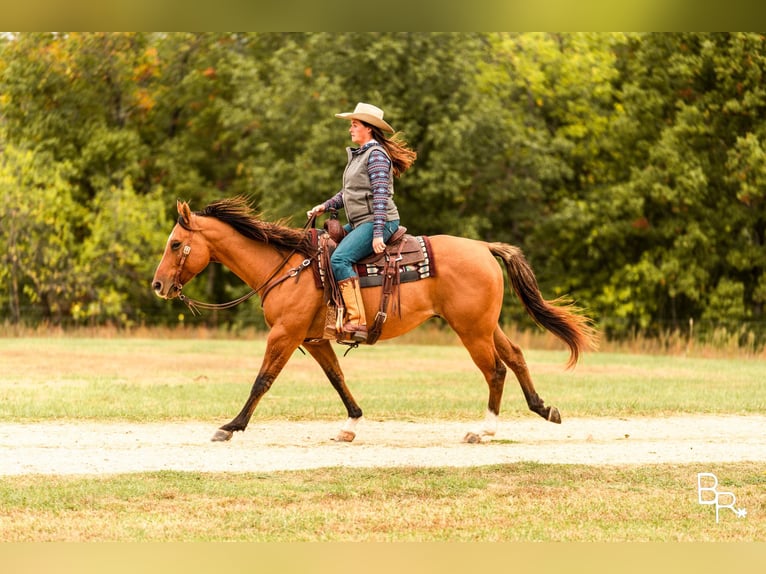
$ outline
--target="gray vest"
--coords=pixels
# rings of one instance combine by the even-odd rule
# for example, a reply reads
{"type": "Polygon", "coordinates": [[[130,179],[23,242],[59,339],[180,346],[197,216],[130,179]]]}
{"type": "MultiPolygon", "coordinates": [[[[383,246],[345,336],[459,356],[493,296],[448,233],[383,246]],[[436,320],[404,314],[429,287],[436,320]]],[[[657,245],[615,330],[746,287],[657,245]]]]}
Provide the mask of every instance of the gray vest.
{"type": "MultiPolygon", "coordinates": [[[[384,147],[380,145],[371,145],[368,149],[358,154],[353,154],[353,148],[347,147],[348,162],[343,175],[343,194],[344,208],[349,222],[354,226],[373,221],[373,194],[367,166],[370,153],[376,149],[383,151],[388,156],[384,147]]],[[[386,212],[386,221],[399,220],[399,213],[393,201],[394,188],[393,183],[393,166],[389,171],[389,185],[388,202],[386,212]]]]}

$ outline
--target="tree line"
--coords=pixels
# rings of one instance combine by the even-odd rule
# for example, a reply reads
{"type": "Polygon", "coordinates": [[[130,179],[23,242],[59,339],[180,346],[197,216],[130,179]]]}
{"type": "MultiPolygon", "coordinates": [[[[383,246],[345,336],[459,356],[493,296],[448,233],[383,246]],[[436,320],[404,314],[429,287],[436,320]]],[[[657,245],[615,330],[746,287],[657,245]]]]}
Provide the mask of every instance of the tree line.
{"type": "MultiPolygon", "coordinates": [[[[545,297],[572,295],[610,336],[655,335],[695,323],[700,330],[719,328],[764,340],[766,289],[766,41],[761,33],[166,33],[20,33],[0,37],[0,320],[10,323],[150,325],[176,323],[183,307],[154,298],[149,284],[174,220],[175,199],[189,200],[194,210],[222,197],[246,194],[267,219],[290,217],[300,227],[306,209],[338,191],[348,142],[347,125],[333,117],[363,101],[378,105],[419,154],[414,167],[397,182],[397,201],[404,225],[417,234],[445,233],[520,245],[535,269],[545,297]]],[[[218,301],[242,294],[244,286],[224,268],[213,267],[189,286],[190,296],[218,301]]],[[[260,325],[257,304],[205,319],[232,325],[260,325]]],[[[517,304],[508,296],[503,319],[525,321],[517,304]]]]}

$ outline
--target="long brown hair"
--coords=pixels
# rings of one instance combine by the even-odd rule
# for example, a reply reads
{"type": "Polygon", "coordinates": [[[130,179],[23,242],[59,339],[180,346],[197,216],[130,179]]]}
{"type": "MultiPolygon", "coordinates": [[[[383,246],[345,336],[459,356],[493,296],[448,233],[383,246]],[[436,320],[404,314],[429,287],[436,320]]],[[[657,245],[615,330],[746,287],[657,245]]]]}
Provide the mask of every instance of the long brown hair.
{"type": "Polygon", "coordinates": [[[372,130],[372,137],[384,147],[392,162],[394,176],[397,177],[406,171],[413,164],[417,157],[417,153],[410,148],[403,136],[402,132],[397,132],[388,138],[382,130],[376,126],[362,122],[372,130]]]}

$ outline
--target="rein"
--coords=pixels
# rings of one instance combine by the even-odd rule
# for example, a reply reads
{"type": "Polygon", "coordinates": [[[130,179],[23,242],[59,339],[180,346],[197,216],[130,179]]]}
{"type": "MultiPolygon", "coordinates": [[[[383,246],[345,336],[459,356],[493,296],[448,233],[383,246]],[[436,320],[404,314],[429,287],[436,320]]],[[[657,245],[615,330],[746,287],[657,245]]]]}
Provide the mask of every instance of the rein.
{"type": "MultiPolygon", "coordinates": [[[[277,274],[293,255],[297,253],[297,248],[288,253],[262,284],[239,298],[225,303],[208,303],[189,298],[181,292],[183,287],[180,281],[180,276],[186,260],[191,251],[191,237],[189,241],[183,248],[178,269],[175,276],[174,285],[179,291],[178,298],[189,308],[193,315],[201,315],[199,309],[216,310],[224,310],[232,308],[248,300],[262,290],[261,301],[261,307],[269,292],[278,285],[290,278],[295,277],[297,282],[299,273],[309,267],[316,255],[303,260],[300,265],[289,270],[283,275],[275,279],[277,274]]],[[[306,223],[303,228],[304,232],[313,226],[316,218],[314,214],[306,223]]]]}

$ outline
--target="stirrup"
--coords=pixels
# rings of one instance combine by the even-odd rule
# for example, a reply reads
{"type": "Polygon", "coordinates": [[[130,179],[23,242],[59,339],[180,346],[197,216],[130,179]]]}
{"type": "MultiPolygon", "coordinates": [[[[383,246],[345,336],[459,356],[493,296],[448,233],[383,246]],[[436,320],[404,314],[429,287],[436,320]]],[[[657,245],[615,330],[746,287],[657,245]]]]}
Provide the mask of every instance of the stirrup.
{"type": "Polygon", "coordinates": [[[364,330],[348,329],[344,326],[342,333],[349,336],[350,339],[355,342],[360,343],[366,342],[368,334],[368,330],[364,330]]]}

